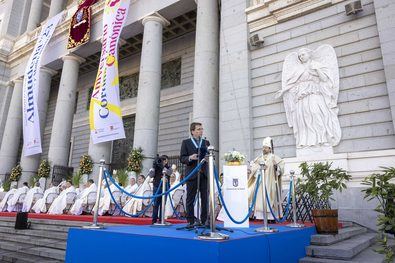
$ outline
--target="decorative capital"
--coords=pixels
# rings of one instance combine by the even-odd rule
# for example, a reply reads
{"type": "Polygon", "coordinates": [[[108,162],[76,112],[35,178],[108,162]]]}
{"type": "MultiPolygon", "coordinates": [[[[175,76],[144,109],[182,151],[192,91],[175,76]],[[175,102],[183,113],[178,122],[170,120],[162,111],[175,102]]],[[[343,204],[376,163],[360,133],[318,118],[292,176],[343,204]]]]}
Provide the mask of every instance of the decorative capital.
{"type": "Polygon", "coordinates": [[[64,61],[69,60],[74,60],[78,62],[80,64],[86,61],[85,60],[85,59],[81,57],[71,53],[68,54],[62,57],[63,62],[64,61]]]}
{"type": "Polygon", "coordinates": [[[165,18],[158,13],[156,12],[154,13],[149,15],[143,18],[142,23],[144,26],[147,22],[152,21],[154,21],[159,23],[163,25],[161,26],[166,26],[170,25],[170,22],[165,18]]]}

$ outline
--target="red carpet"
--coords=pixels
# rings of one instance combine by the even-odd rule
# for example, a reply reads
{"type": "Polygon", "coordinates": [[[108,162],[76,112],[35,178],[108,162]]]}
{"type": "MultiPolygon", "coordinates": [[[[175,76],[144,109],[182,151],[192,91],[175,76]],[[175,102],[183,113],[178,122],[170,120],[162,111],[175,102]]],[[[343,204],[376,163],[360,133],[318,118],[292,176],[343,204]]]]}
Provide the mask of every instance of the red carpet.
{"type": "MultiPolygon", "coordinates": [[[[98,219],[99,223],[109,223],[120,224],[143,225],[151,225],[151,218],[148,217],[142,218],[143,217],[135,218],[120,216],[99,216],[98,219]]],[[[73,221],[88,222],[92,222],[94,216],[90,215],[82,215],[78,216],[74,215],[57,215],[41,214],[29,213],[29,218],[39,219],[58,220],[73,221]]],[[[0,212],[0,217],[15,217],[17,213],[13,212],[0,212]]],[[[168,219],[167,221],[173,224],[180,224],[187,222],[183,220],[173,219],[168,219]]]]}
{"type": "MultiPolygon", "coordinates": [[[[147,217],[141,217],[135,218],[120,216],[99,216],[98,219],[99,223],[127,224],[134,225],[151,225],[151,218],[147,217]]],[[[73,215],[57,215],[41,214],[29,213],[29,218],[39,219],[56,220],[74,221],[87,222],[93,222],[93,215],[79,215],[81,216],[73,215]]],[[[16,217],[16,212],[0,212],[0,217],[16,217]]],[[[173,219],[168,219],[167,221],[173,224],[185,224],[186,222],[185,220],[173,219]]],[[[263,220],[251,220],[249,224],[256,225],[263,224],[263,220]]],[[[315,225],[309,222],[305,222],[304,225],[309,227],[315,225]]],[[[274,224],[283,226],[288,224],[291,222],[284,222],[280,224],[274,224]]],[[[339,228],[343,228],[340,222],[339,224],[339,228]]],[[[217,223],[222,223],[221,221],[217,223]]]]}

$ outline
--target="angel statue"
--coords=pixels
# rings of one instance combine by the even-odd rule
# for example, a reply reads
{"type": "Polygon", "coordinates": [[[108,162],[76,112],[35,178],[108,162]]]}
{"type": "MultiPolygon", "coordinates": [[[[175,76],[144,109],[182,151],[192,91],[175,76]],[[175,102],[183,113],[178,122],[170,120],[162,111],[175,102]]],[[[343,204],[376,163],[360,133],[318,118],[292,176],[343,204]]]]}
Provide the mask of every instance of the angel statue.
{"type": "Polygon", "coordinates": [[[325,44],[313,51],[306,48],[302,48],[297,52],[293,52],[286,56],[283,66],[282,81],[282,89],[276,93],[275,98],[283,97],[286,114],[289,127],[293,127],[294,134],[297,148],[302,148],[314,146],[334,146],[339,143],[341,136],[341,130],[338,118],[338,113],[337,102],[339,90],[339,76],[337,58],[334,49],[329,45],[325,44]]]}

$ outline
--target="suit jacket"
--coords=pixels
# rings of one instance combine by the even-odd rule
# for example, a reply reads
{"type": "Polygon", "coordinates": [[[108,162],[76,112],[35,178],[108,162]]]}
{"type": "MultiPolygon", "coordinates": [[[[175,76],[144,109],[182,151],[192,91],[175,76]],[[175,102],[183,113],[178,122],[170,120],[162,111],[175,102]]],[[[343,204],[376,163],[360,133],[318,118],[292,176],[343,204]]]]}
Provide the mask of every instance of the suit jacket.
{"type": "MultiPolygon", "coordinates": [[[[180,162],[186,165],[185,174],[185,176],[188,176],[191,171],[197,166],[198,162],[199,161],[195,160],[189,161],[189,156],[193,154],[198,154],[199,150],[194,144],[191,140],[191,138],[182,141],[182,144],[180,152],[180,162]]],[[[208,140],[203,139],[200,149],[200,155],[199,160],[203,159],[206,155],[208,152],[207,148],[210,144],[208,140]]],[[[200,176],[204,178],[207,178],[207,163],[205,163],[202,167],[200,171],[200,176]]],[[[196,173],[189,179],[192,180],[196,180],[197,178],[197,173],[196,173]]]]}

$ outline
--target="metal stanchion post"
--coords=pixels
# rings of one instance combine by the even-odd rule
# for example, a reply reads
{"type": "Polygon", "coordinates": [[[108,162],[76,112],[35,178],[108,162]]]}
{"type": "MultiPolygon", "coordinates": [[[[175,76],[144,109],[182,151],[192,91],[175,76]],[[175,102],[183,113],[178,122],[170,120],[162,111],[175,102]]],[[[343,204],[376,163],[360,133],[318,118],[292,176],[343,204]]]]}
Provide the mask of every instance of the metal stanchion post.
{"type": "Polygon", "coordinates": [[[93,222],[91,225],[87,226],[83,226],[83,228],[94,229],[100,229],[104,228],[104,226],[98,224],[98,210],[100,201],[102,182],[104,170],[105,160],[101,159],[103,160],[100,160],[100,166],[98,182],[97,191],[96,200],[94,208],[93,222]]]}
{"type": "Polygon", "coordinates": [[[229,239],[229,236],[218,232],[216,232],[215,218],[214,213],[215,215],[215,192],[214,171],[214,149],[213,145],[208,147],[209,155],[209,206],[210,228],[210,232],[206,233],[203,233],[197,237],[200,239],[209,240],[222,240],[229,239]]]}
{"type": "Polygon", "coordinates": [[[265,169],[265,164],[264,162],[260,162],[261,182],[262,199],[263,205],[263,216],[264,226],[259,228],[255,229],[256,232],[262,232],[269,233],[276,232],[279,230],[270,227],[268,226],[267,209],[266,189],[265,184],[266,186],[265,169]]]}
{"type": "MultiPolygon", "coordinates": [[[[152,226],[161,226],[161,227],[165,226],[169,226],[172,224],[170,223],[165,221],[165,211],[166,199],[166,195],[162,195],[161,204],[161,221],[160,223],[156,223],[152,226]]],[[[166,174],[167,173],[163,172],[162,181],[162,193],[166,192],[166,185],[167,183],[166,174]]]]}
{"type": "Polygon", "coordinates": [[[288,227],[297,228],[301,228],[305,226],[302,224],[297,223],[297,215],[296,196],[296,188],[295,173],[292,169],[290,172],[290,178],[292,182],[292,199],[293,217],[293,223],[287,225],[288,227]]]}

